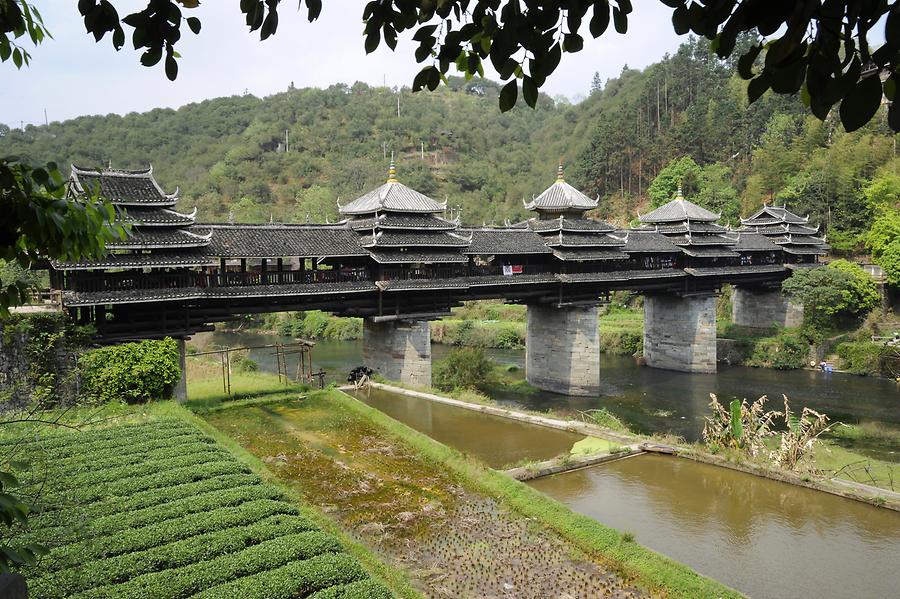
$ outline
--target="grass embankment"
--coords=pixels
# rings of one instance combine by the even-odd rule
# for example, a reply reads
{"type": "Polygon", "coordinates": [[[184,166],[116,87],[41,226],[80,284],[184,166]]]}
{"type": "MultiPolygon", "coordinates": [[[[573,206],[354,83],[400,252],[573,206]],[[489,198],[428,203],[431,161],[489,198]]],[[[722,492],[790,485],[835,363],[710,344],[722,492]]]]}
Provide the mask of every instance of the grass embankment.
{"type": "MultiPolygon", "coordinates": [[[[378,562],[356,546],[350,554],[338,536],[323,529],[307,508],[259,475],[191,421],[194,417],[178,405],[160,404],[148,407],[114,408],[117,417],[80,432],[54,432],[21,440],[20,452],[31,460],[31,472],[21,475],[28,485],[41,486],[28,527],[16,541],[42,543],[51,549],[38,565],[24,570],[32,597],[191,597],[374,597],[391,597],[389,590],[370,576],[358,556],[370,567],[378,562]]],[[[7,436],[2,442],[6,447],[15,442],[7,436]]]]}
{"type": "MultiPolygon", "coordinates": [[[[194,356],[188,355],[186,360],[188,392],[189,399],[197,405],[205,401],[214,406],[225,398],[223,366],[219,360],[206,356],[194,356]]],[[[233,363],[232,371],[229,376],[231,393],[230,400],[236,400],[273,394],[280,394],[293,391],[303,391],[306,387],[295,382],[279,380],[278,376],[271,373],[247,369],[238,365],[250,363],[245,360],[233,363]]]]}
{"type": "Polygon", "coordinates": [[[210,421],[268,463],[285,484],[295,485],[309,502],[329,510],[337,520],[414,571],[422,586],[433,594],[442,588],[455,595],[503,594],[504,584],[521,585],[528,595],[555,595],[565,589],[580,596],[597,596],[622,588],[622,576],[653,593],[673,597],[738,597],[735,592],[637,544],[592,519],[572,513],[568,508],[525,486],[337,391],[316,392],[299,402],[221,410],[207,416],[210,421]]]}

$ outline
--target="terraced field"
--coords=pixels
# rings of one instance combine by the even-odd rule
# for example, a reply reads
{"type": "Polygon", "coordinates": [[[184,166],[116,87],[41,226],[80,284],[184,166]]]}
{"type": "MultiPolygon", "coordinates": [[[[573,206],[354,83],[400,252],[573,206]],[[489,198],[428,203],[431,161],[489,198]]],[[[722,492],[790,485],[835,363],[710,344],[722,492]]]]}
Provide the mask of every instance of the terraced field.
{"type": "Polygon", "coordinates": [[[29,440],[19,453],[31,461],[30,489],[38,491],[37,510],[22,537],[23,542],[40,542],[51,549],[37,566],[25,571],[31,597],[128,598],[238,597],[247,598],[311,597],[318,599],[390,598],[388,590],[370,578],[357,559],[344,551],[338,540],[307,518],[275,487],[264,482],[237,459],[185,420],[167,418],[82,432],[62,433],[29,440]]]}

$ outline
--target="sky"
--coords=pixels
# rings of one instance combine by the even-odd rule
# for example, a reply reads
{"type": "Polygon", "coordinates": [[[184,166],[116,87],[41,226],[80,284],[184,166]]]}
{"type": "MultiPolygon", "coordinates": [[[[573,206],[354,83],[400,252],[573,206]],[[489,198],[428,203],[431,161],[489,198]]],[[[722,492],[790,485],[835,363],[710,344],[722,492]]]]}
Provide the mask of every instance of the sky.
{"type": "MultiPolygon", "coordinates": [[[[363,0],[326,0],[320,18],[312,24],[296,8],[296,0],[282,2],[278,32],[266,42],[249,33],[235,0],[206,0],[195,10],[183,10],[184,16],[198,16],[203,23],[201,34],[194,36],[185,25],[177,48],[181,55],[177,81],[169,82],[160,64],[150,69],[139,64],[139,53],[130,48],[130,29],[126,26],[126,46],[116,53],[108,36],[98,44],[86,33],[74,0],[34,0],[54,38],[31,50],[32,64],[17,71],[10,61],[0,65],[0,122],[12,126],[44,123],[45,109],[50,123],[83,115],[142,112],[159,107],[176,107],[210,98],[248,93],[261,97],[286,90],[292,82],[297,87],[326,87],[335,83],[365,82],[372,85],[409,86],[420,67],[413,55],[416,45],[408,35],[402,37],[394,53],[383,45],[368,57],[363,47],[362,20],[363,0]]],[[[552,96],[563,95],[574,101],[586,95],[595,71],[605,80],[618,75],[626,64],[632,68],[643,68],[675,50],[682,40],[672,31],[671,10],[660,2],[635,1],[628,34],[620,35],[611,28],[598,40],[591,39],[584,24],[585,44],[581,53],[565,54],[560,65],[541,90],[552,96]]],[[[147,5],[137,0],[113,0],[121,16],[147,5]]]]}

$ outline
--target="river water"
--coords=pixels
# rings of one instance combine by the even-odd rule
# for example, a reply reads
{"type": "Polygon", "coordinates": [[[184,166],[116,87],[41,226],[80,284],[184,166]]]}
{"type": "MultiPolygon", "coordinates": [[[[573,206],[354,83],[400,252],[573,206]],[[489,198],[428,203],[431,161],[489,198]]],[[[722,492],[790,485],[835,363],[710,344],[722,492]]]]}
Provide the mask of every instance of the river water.
{"type": "MultiPolygon", "coordinates": [[[[900,597],[900,513],[738,472],[672,457],[645,455],[535,480],[528,484],[576,510],[618,530],[633,532],[637,541],[755,598],[789,598],[900,597]]],[[[796,410],[805,404],[848,422],[873,421],[892,426],[900,425],[900,400],[894,382],[848,375],[722,367],[717,375],[691,375],[637,367],[632,359],[604,355],[601,361],[605,396],[594,398],[578,398],[539,393],[531,396],[495,397],[500,401],[536,409],[579,410],[605,406],[642,431],[666,431],[696,439],[711,391],[724,399],[788,393],[796,410]]],[[[524,459],[543,459],[566,452],[580,436],[374,390],[363,400],[398,420],[495,467],[524,459]]],[[[329,372],[329,379],[342,381],[349,370],[363,362],[360,342],[319,342],[313,351],[314,365],[329,372]]],[[[198,338],[199,343],[235,346],[290,341],[264,335],[215,333],[198,338]]],[[[487,351],[495,361],[523,366],[524,351],[487,351]]],[[[266,370],[275,370],[274,357],[265,349],[250,354],[266,370]]],[[[434,345],[434,359],[439,359],[449,348],[434,345]]]]}
{"type": "MultiPolygon", "coordinates": [[[[807,406],[845,423],[873,422],[900,429],[900,386],[892,380],[837,373],[828,374],[812,371],[788,371],[721,365],[717,374],[692,374],[660,370],[638,366],[633,358],[602,354],[601,359],[601,395],[597,397],[574,397],[542,392],[527,395],[495,392],[492,399],[511,406],[543,411],[551,409],[563,413],[605,407],[621,418],[634,430],[641,433],[671,433],[692,441],[699,439],[704,416],[709,413],[709,393],[716,393],[723,405],[735,397],[753,400],[763,395],[770,396],[769,409],[779,409],[782,404],[782,394],[787,395],[795,413],[807,406]]],[[[363,363],[361,340],[340,342],[318,341],[313,351],[314,368],[325,369],[328,381],[345,382],[348,371],[363,363]]],[[[216,332],[196,335],[197,342],[231,347],[292,342],[292,338],[261,334],[216,332]]],[[[520,369],[515,375],[524,377],[525,351],[487,349],[486,354],[497,363],[515,365],[520,369]]],[[[900,447],[884,446],[856,448],[872,457],[900,462],[900,447]]],[[[270,349],[250,352],[263,370],[276,371],[275,358],[270,349]]],[[[433,360],[440,360],[451,348],[441,344],[433,344],[433,360]]]]}

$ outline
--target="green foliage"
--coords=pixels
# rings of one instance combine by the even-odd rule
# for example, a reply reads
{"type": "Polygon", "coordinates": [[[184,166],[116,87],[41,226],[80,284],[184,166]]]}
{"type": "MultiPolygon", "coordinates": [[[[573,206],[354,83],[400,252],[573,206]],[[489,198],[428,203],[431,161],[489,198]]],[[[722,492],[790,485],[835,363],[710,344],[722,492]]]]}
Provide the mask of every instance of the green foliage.
{"type": "Polygon", "coordinates": [[[259,366],[257,362],[248,356],[238,355],[231,360],[232,367],[238,372],[255,372],[259,370],[259,366]]]}
{"type": "Polygon", "coordinates": [[[885,249],[878,262],[883,268],[888,284],[896,287],[900,287],[900,239],[896,239],[885,249]]]}
{"type": "Polygon", "coordinates": [[[339,341],[358,339],[362,337],[362,318],[340,317],[316,310],[316,311],[286,313],[278,316],[274,323],[274,328],[282,335],[310,339],[325,339],[339,341]]]}
{"type": "Polygon", "coordinates": [[[889,246],[900,239],[900,210],[892,209],[884,209],[873,222],[866,236],[865,245],[871,252],[874,259],[878,262],[889,246]]]}
{"type": "Polygon", "coordinates": [[[880,303],[880,296],[875,283],[871,276],[857,264],[844,260],[835,260],[829,264],[828,268],[847,274],[847,281],[841,290],[843,299],[837,308],[837,312],[844,312],[856,316],[864,315],[880,303]]]}
{"type": "MultiPolygon", "coordinates": [[[[42,167],[30,165],[13,156],[0,157],[0,211],[5,215],[0,224],[0,260],[18,265],[26,270],[38,259],[45,258],[75,261],[103,256],[106,241],[125,238],[126,231],[122,225],[114,223],[115,212],[111,204],[94,195],[82,200],[67,199],[63,179],[54,162],[42,167]]],[[[8,317],[8,307],[24,302],[28,288],[28,282],[17,278],[11,281],[7,280],[0,290],[0,317],[8,317]]],[[[6,32],[0,34],[0,52],[6,39],[6,32]]],[[[16,6],[8,2],[3,5],[5,9],[16,6]]]]}
{"type": "Polygon", "coordinates": [[[178,348],[174,339],[168,338],[162,341],[149,340],[101,348],[83,354],[78,362],[83,381],[82,394],[87,400],[100,403],[110,401],[132,403],[169,398],[181,375],[178,348]]]}
{"type": "Polygon", "coordinates": [[[840,359],[842,369],[858,375],[888,375],[892,374],[889,362],[893,362],[895,368],[900,362],[900,357],[896,349],[884,346],[885,345],[866,341],[857,341],[838,344],[835,350],[840,359]]]}
{"type": "Polygon", "coordinates": [[[784,282],[782,287],[784,292],[804,305],[806,322],[815,326],[826,325],[833,322],[835,318],[844,317],[859,318],[877,305],[880,299],[875,282],[861,267],[845,260],[835,260],[826,268],[819,268],[796,271],[784,282]]]}
{"type": "Polygon", "coordinates": [[[620,418],[606,408],[587,410],[581,413],[582,419],[588,421],[601,427],[620,432],[630,432],[628,425],[620,418]]]}
{"type": "Polygon", "coordinates": [[[432,339],[436,342],[452,345],[469,347],[486,348],[515,349],[524,347],[525,341],[525,323],[519,322],[445,319],[440,321],[435,321],[430,324],[432,339]]]}
{"type": "Polygon", "coordinates": [[[492,369],[492,364],[480,348],[454,348],[447,354],[446,358],[435,363],[433,369],[434,385],[441,390],[448,391],[455,389],[475,389],[479,386],[485,384],[492,369]]]}
{"type": "Polygon", "coordinates": [[[796,334],[783,333],[776,336],[759,339],[754,343],[752,353],[746,364],[752,366],[765,367],[783,370],[802,368],[806,364],[809,354],[809,345],[803,338],[796,334]]]}
{"type": "Polygon", "coordinates": [[[693,196],[700,188],[700,182],[702,170],[690,156],[684,156],[676,160],[671,161],[666,167],[662,169],[653,181],[648,189],[648,194],[653,208],[658,207],[674,199],[678,186],[681,185],[685,197],[693,196]]]}
{"type": "Polygon", "coordinates": [[[600,344],[603,352],[615,355],[623,355],[640,356],[643,352],[643,337],[642,333],[622,330],[606,331],[601,329],[600,334],[600,344]]]}

